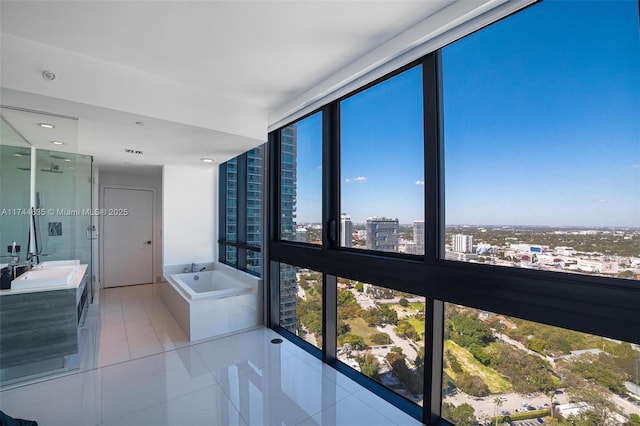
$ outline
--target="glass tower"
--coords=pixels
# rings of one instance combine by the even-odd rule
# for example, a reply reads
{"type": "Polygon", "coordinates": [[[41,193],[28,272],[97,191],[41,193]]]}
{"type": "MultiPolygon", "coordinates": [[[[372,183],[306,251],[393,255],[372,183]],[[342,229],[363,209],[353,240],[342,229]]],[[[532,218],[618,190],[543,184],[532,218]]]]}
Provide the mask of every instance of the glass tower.
{"type": "MultiPolygon", "coordinates": [[[[281,240],[296,240],[296,185],[297,127],[293,124],[281,130],[281,191],[280,218],[281,240]]],[[[280,264],[280,326],[295,334],[296,328],[296,309],[297,279],[296,274],[298,268],[290,265],[280,264]]]]}

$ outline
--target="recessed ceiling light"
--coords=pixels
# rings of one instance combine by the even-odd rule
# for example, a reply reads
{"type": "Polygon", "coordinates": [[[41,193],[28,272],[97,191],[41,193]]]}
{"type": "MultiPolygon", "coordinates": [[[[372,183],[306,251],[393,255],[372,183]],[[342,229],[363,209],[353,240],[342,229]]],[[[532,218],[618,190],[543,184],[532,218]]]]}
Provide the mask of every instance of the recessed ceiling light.
{"type": "Polygon", "coordinates": [[[144,126],[144,122],[140,121],[136,121],[135,124],[138,126],[144,126]]]}
{"type": "Polygon", "coordinates": [[[69,162],[71,162],[73,160],[66,158],[62,161],[69,162]]]}
{"type": "Polygon", "coordinates": [[[39,123],[39,126],[44,128],[51,129],[55,128],[55,126],[51,124],[45,123],[39,123]]]}
{"type": "Polygon", "coordinates": [[[64,145],[65,143],[61,141],[51,141],[52,144],[57,145],[64,145]]]}
{"type": "Polygon", "coordinates": [[[22,157],[24,155],[19,153],[14,153],[14,156],[18,157],[22,157]]]}
{"type": "Polygon", "coordinates": [[[202,162],[209,163],[214,163],[214,160],[210,158],[202,158],[200,159],[202,162]]]}

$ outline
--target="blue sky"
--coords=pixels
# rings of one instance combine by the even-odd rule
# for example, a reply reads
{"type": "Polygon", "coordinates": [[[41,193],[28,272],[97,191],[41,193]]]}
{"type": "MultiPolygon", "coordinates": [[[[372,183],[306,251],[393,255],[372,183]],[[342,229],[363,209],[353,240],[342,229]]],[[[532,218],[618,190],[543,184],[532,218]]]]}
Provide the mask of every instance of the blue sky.
{"type": "Polygon", "coordinates": [[[322,218],[322,202],[321,198],[322,190],[322,113],[319,112],[297,123],[297,223],[320,223],[322,218]]]}
{"type": "MultiPolygon", "coordinates": [[[[507,224],[573,226],[640,226],[640,38],[638,34],[638,8],[636,1],[546,1],[443,48],[443,91],[446,224],[507,224]]],[[[422,138],[421,69],[416,68],[341,102],[341,210],[351,215],[354,223],[363,223],[368,216],[393,216],[405,224],[423,218],[424,187],[422,138]]],[[[321,120],[318,114],[298,124],[298,222],[320,222],[321,159],[320,140],[321,120]]]]}

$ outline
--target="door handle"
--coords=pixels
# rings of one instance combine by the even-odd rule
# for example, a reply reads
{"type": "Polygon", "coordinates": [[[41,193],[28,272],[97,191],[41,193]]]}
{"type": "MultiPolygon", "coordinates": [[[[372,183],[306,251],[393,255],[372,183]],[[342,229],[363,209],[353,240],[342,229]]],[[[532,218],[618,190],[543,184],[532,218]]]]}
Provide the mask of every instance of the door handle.
{"type": "Polygon", "coordinates": [[[143,244],[150,245],[152,244],[152,241],[150,240],[147,241],[143,244]]]}

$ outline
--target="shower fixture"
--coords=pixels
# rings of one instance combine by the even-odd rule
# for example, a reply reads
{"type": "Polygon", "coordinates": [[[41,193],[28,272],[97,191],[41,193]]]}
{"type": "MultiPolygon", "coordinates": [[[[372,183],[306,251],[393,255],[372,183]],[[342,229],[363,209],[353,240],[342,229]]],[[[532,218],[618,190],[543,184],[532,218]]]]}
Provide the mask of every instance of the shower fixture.
{"type": "Polygon", "coordinates": [[[41,169],[39,170],[43,172],[54,173],[62,173],[64,172],[60,170],[60,166],[56,164],[52,163],[51,164],[49,169],[41,169]]]}

